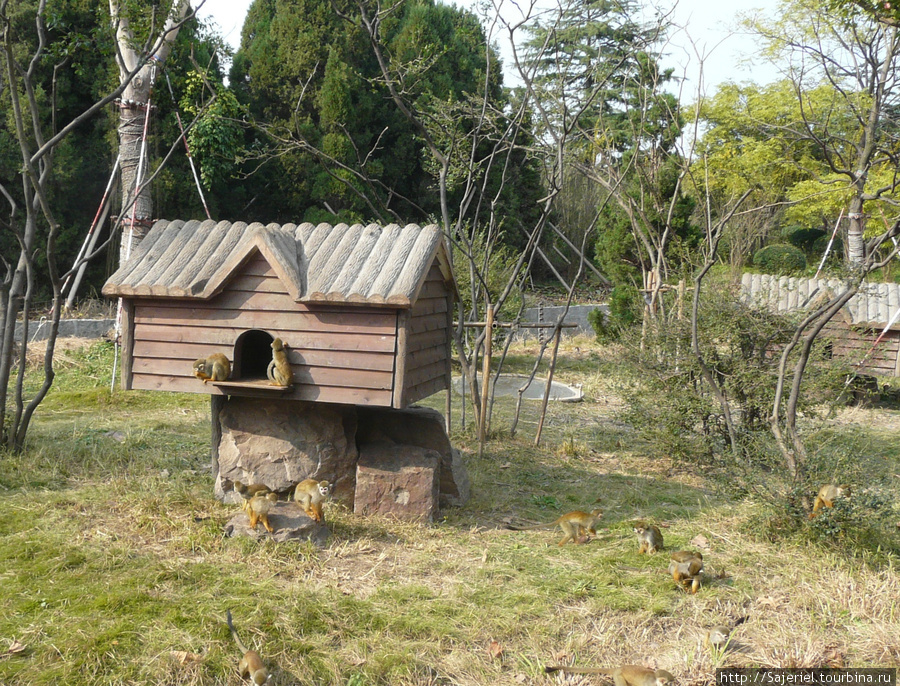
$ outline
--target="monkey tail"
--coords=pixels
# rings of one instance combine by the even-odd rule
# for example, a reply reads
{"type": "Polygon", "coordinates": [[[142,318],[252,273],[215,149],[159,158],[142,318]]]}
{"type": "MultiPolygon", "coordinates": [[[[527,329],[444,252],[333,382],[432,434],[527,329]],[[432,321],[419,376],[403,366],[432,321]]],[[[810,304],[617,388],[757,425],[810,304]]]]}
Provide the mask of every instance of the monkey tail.
{"type": "Polygon", "coordinates": [[[607,668],[582,668],[562,666],[545,666],[545,673],[551,674],[560,671],[558,672],[577,674],[611,674],[614,670],[607,668]]]}
{"type": "Polygon", "coordinates": [[[238,635],[232,621],[232,616],[229,608],[226,613],[226,618],[227,624],[234,639],[237,645],[242,653],[246,654],[248,651],[247,647],[243,644],[238,635]]]}
{"type": "Polygon", "coordinates": [[[553,528],[558,525],[558,522],[553,522],[549,523],[527,526],[516,526],[509,524],[506,525],[508,530],[521,531],[547,529],[553,528]]]}

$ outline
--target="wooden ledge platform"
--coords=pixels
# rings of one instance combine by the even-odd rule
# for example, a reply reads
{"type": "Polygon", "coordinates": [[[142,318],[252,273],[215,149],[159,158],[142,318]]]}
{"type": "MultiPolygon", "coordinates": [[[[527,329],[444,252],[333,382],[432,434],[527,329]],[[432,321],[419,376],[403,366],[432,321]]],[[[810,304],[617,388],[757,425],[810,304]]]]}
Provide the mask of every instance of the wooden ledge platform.
{"type": "Polygon", "coordinates": [[[210,381],[209,383],[227,393],[232,392],[238,394],[249,391],[270,395],[280,395],[291,391],[294,386],[281,386],[273,385],[266,379],[239,379],[241,380],[210,381]]]}

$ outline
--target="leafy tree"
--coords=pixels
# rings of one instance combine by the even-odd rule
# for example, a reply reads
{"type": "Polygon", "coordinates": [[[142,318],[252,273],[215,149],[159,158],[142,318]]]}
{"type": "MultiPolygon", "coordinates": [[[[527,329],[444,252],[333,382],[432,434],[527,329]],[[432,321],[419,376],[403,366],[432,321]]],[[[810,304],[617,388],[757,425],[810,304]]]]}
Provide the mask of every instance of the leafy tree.
{"type": "MultiPolygon", "coordinates": [[[[53,355],[65,293],[76,267],[69,269],[94,214],[112,166],[112,124],[105,114],[120,100],[143,68],[148,55],[136,58],[129,70],[115,74],[115,40],[106,9],[84,0],[0,1],[0,181],[0,228],[0,274],[0,336],[0,440],[13,449],[22,449],[33,414],[54,380],[53,355]],[[43,361],[43,379],[34,387],[24,379],[29,341],[28,320],[39,312],[46,315],[47,346],[43,361]],[[25,323],[18,350],[13,345],[17,320],[25,323]]],[[[78,262],[82,263],[104,252],[109,235],[78,262]]],[[[151,18],[153,13],[139,15],[135,28],[151,18]]],[[[196,54],[202,56],[204,45],[197,44],[196,54]]],[[[128,39],[128,50],[136,46],[128,39]]]]}
{"type": "Polygon", "coordinates": [[[897,165],[898,115],[900,111],[900,90],[897,86],[900,63],[900,39],[896,27],[880,24],[864,14],[854,13],[839,18],[829,14],[820,3],[807,0],[795,0],[782,5],[779,20],[768,23],[758,21],[753,26],[766,43],[771,55],[782,60],[787,65],[800,116],[796,124],[785,128],[791,137],[814,148],[825,170],[815,176],[820,193],[828,192],[841,204],[846,203],[848,261],[852,267],[859,268],[864,264],[872,247],[865,243],[866,216],[880,205],[897,206],[895,194],[900,181],[893,172],[897,165]]]}
{"type": "MultiPolygon", "coordinates": [[[[231,73],[232,88],[266,134],[248,132],[243,194],[257,198],[249,210],[251,218],[269,221],[326,218],[346,220],[421,221],[440,213],[438,169],[429,158],[421,133],[390,97],[366,28],[347,19],[355,8],[322,0],[256,0],[249,11],[231,73]],[[278,202],[259,200],[278,197],[278,202]]],[[[476,17],[464,10],[427,1],[409,1],[384,14],[377,37],[394,64],[403,64],[403,95],[417,110],[434,112],[423,120],[431,135],[446,142],[475,125],[481,96],[498,112],[504,100],[498,69],[488,74],[485,37],[476,17]]],[[[499,201],[509,206],[512,217],[533,214],[529,200],[540,196],[534,167],[522,159],[509,170],[522,181],[518,194],[502,189],[499,201]]],[[[458,202],[465,184],[470,183],[467,147],[451,145],[453,158],[446,191],[458,202]]],[[[500,188],[495,176],[488,184],[500,188]]]]}
{"type": "Polygon", "coordinates": [[[694,202],[682,192],[684,173],[677,147],[684,122],[676,96],[667,91],[674,72],[660,68],[657,44],[666,29],[665,21],[644,22],[635,3],[598,2],[568,3],[552,22],[542,21],[532,26],[526,56],[535,73],[534,87],[546,113],[547,131],[541,134],[552,138],[569,126],[577,133],[567,148],[567,164],[601,188],[596,252],[602,269],[608,270],[613,283],[630,283],[649,290],[648,316],[655,317],[659,307],[659,288],[680,265],[698,236],[690,220],[694,202]]]}
{"type": "MultiPolygon", "coordinates": [[[[38,44],[42,30],[47,44],[31,68],[30,78],[34,86],[41,125],[51,132],[57,131],[62,122],[69,122],[104,95],[104,86],[108,84],[112,65],[105,57],[111,56],[112,44],[107,17],[91,3],[75,0],[53,0],[43,11],[44,24],[40,30],[35,21],[38,10],[38,2],[23,2],[7,5],[5,11],[9,21],[6,36],[13,59],[21,60],[38,52],[38,44]]],[[[73,264],[103,191],[112,157],[107,134],[111,125],[104,109],[94,118],[71,131],[55,148],[52,163],[47,169],[46,197],[59,224],[55,253],[63,264],[73,264]]],[[[11,105],[0,108],[0,182],[21,209],[25,199],[19,176],[21,169],[21,151],[17,141],[14,111],[11,105]]],[[[3,231],[0,235],[0,250],[6,259],[18,252],[19,246],[13,232],[3,231]]],[[[48,301],[52,296],[50,284],[44,279],[38,279],[34,285],[36,301],[48,301]]],[[[103,264],[93,266],[88,275],[97,284],[103,276],[103,264]]],[[[37,254],[35,258],[38,270],[46,269],[46,254],[37,254]]]]}

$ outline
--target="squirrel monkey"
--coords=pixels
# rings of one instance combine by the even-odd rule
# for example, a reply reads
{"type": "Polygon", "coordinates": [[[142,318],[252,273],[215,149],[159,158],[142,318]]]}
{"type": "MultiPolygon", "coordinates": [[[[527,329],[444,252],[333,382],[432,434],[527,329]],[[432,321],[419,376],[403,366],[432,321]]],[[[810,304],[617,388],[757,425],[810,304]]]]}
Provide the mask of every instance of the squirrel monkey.
{"type": "Polygon", "coordinates": [[[300,504],[305,513],[315,521],[319,522],[323,521],[323,504],[329,497],[333,486],[326,480],[318,481],[309,477],[296,485],[294,493],[294,500],[300,504]]]}
{"type": "Polygon", "coordinates": [[[637,535],[640,546],[638,554],[648,553],[649,554],[654,554],[663,548],[663,537],[661,532],[657,526],[653,525],[646,526],[643,522],[632,528],[637,535]]]}
{"type": "Polygon", "coordinates": [[[204,384],[210,381],[223,381],[227,379],[231,372],[231,366],[229,361],[225,355],[221,353],[214,353],[208,357],[196,360],[193,364],[193,371],[195,376],[199,379],[203,380],[204,384]]]}
{"type": "Polygon", "coordinates": [[[690,582],[691,588],[691,593],[695,593],[699,590],[701,581],[700,574],[703,568],[702,553],[691,551],[674,551],[670,557],[671,561],[668,568],[668,571],[679,586],[683,583],[686,585],[690,582]]]}
{"type": "Polygon", "coordinates": [[[636,665],[627,665],[617,668],[581,668],[561,666],[545,666],[545,673],[559,672],[581,674],[602,674],[612,676],[615,686],[666,686],[673,683],[675,679],[671,673],[662,669],[654,670],[636,665]]]}
{"type": "Polygon", "coordinates": [[[849,484],[844,484],[837,486],[830,484],[826,484],[821,487],[815,499],[812,512],[809,515],[809,519],[813,519],[817,514],[820,509],[824,506],[829,508],[833,508],[834,500],[839,497],[850,497],[851,493],[851,488],[849,484]]]}
{"type": "Polygon", "coordinates": [[[557,545],[561,546],[570,541],[577,542],[582,538],[586,538],[588,531],[596,536],[596,525],[602,515],[602,509],[595,509],[588,513],[581,511],[575,511],[564,514],[552,522],[548,523],[522,527],[507,525],[510,530],[521,531],[543,529],[551,529],[559,525],[564,534],[563,539],[557,545]]]}
{"type": "Polygon", "coordinates": [[[241,495],[246,500],[248,500],[258,493],[272,490],[267,486],[261,483],[251,484],[248,485],[236,480],[231,483],[233,483],[233,490],[241,495]]]}
{"type": "Polygon", "coordinates": [[[259,491],[249,499],[245,500],[242,506],[249,518],[250,528],[255,530],[259,521],[270,534],[274,531],[269,521],[268,516],[274,504],[278,501],[278,494],[270,491],[259,491]]]}
{"type": "Polygon", "coordinates": [[[745,616],[733,622],[731,626],[725,625],[716,625],[710,628],[704,635],[703,644],[707,650],[715,649],[716,650],[723,650],[730,640],[731,632],[739,625],[749,618],[745,616]]]}
{"type": "Polygon", "coordinates": [[[267,376],[272,385],[285,386],[291,386],[293,382],[293,373],[285,351],[285,346],[280,338],[276,338],[271,342],[271,347],[273,351],[273,359],[269,364],[267,370],[267,376]]]}
{"type": "Polygon", "coordinates": [[[256,686],[260,686],[270,683],[272,676],[268,674],[260,656],[256,651],[247,649],[240,639],[233,625],[231,613],[228,609],[226,615],[227,624],[238,647],[243,654],[238,666],[239,671],[242,678],[249,678],[252,683],[256,686]]]}

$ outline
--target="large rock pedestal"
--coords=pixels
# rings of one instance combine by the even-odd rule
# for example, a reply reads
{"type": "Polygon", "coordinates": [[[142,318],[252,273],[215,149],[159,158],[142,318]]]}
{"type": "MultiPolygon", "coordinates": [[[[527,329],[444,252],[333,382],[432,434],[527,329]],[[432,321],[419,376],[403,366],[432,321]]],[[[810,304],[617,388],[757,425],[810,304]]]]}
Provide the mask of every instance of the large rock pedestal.
{"type": "Polygon", "coordinates": [[[317,523],[305,513],[298,504],[292,502],[286,503],[280,502],[275,504],[268,516],[269,522],[273,529],[272,533],[267,532],[261,522],[254,530],[249,527],[249,517],[245,512],[241,511],[231,518],[224,528],[227,536],[247,536],[256,540],[265,540],[269,539],[279,542],[294,540],[308,540],[318,545],[324,545],[329,535],[329,531],[323,523],[317,523]]]}
{"type": "Polygon", "coordinates": [[[431,521],[438,513],[440,453],[426,448],[382,442],[367,444],[361,448],[356,478],[356,493],[354,511],[359,514],[373,514],[392,515],[404,520],[431,521]]]}
{"type": "Polygon", "coordinates": [[[218,467],[215,489],[217,497],[228,503],[238,503],[241,497],[232,490],[236,479],[246,484],[262,483],[275,492],[286,493],[305,478],[325,479],[335,484],[333,496],[357,512],[391,514],[401,518],[431,521],[438,515],[440,507],[461,506],[468,500],[470,491],[467,472],[458,452],[453,449],[444,428],[443,415],[429,408],[411,408],[402,410],[230,396],[213,402],[213,458],[218,467]]]}
{"type": "Polygon", "coordinates": [[[304,479],[311,477],[327,480],[334,484],[333,496],[351,502],[355,488],[355,468],[358,456],[356,445],[356,416],[354,408],[316,403],[291,402],[231,396],[224,404],[217,418],[221,436],[218,442],[218,475],[215,488],[217,497],[227,502],[239,502],[239,496],[232,491],[232,482],[238,480],[246,484],[263,483],[275,492],[285,492],[304,479]]]}

